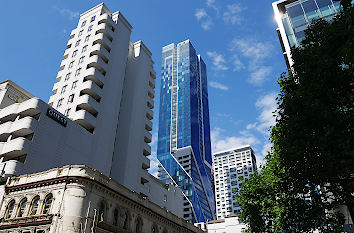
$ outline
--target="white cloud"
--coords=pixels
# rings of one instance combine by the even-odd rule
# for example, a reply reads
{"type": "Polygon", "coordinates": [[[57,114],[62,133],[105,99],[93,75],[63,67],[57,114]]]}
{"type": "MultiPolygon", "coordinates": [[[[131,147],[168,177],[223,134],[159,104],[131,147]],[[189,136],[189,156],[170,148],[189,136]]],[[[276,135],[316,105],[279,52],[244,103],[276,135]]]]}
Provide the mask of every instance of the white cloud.
{"type": "Polygon", "coordinates": [[[216,0],[207,0],[206,3],[207,1],[207,6],[215,10],[217,14],[218,16],[220,11],[219,9],[216,5],[216,3],[215,5],[216,0]]]}
{"type": "Polygon", "coordinates": [[[237,136],[227,136],[223,135],[224,131],[220,128],[214,128],[211,132],[211,139],[212,149],[213,153],[224,150],[245,145],[249,145],[253,146],[260,143],[258,139],[252,134],[246,131],[240,132],[241,136],[235,137],[237,136]]]}
{"type": "Polygon", "coordinates": [[[231,42],[230,51],[234,52],[233,61],[235,71],[245,68],[245,67],[238,56],[240,56],[247,61],[248,70],[250,74],[249,77],[248,82],[254,85],[259,85],[263,83],[272,72],[271,66],[264,65],[266,59],[271,56],[272,46],[265,42],[256,41],[256,40],[248,38],[244,38],[242,39],[233,39],[231,42]]]}
{"type": "Polygon", "coordinates": [[[214,81],[210,81],[209,84],[210,86],[217,89],[224,90],[224,91],[229,90],[229,87],[222,84],[218,82],[214,81]]]}
{"type": "Polygon", "coordinates": [[[218,70],[226,70],[229,68],[226,65],[226,61],[223,55],[219,54],[215,51],[212,52],[208,51],[207,54],[211,59],[212,57],[213,63],[213,69],[218,70]]]}
{"type": "Polygon", "coordinates": [[[64,8],[60,8],[55,6],[54,9],[55,9],[62,15],[68,17],[69,20],[72,20],[78,17],[79,17],[80,13],[79,15],[79,12],[70,10],[71,9],[64,8]]]}
{"type": "Polygon", "coordinates": [[[196,9],[195,15],[198,21],[205,17],[207,17],[207,13],[206,13],[205,9],[196,9]]]}
{"type": "Polygon", "coordinates": [[[246,129],[250,130],[251,129],[255,129],[265,135],[269,135],[268,129],[269,131],[270,127],[275,125],[275,119],[277,119],[273,116],[274,114],[273,112],[276,110],[277,106],[276,100],[277,94],[273,92],[259,98],[256,103],[256,107],[261,110],[261,112],[258,118],[258,122],[251,124],[247,125],[246,129]]]}
{"type": "Polygon", "coordinates": [[[262,67],[257,67],[252,73],[251,71],[250,77],[248,81],[252,84],[259,85],[264,82],[271,73],[272,69],[270,66],[260,66],[262,67]]]}
{"type": "Polygon", "coordinates": [[[224,22],[234,24],[240,24],[243,20],[243,19],[240,14],[240,13],[246,9],[246,8],[241,7],[241,5],[236,3],[229,5],[227,5],[227,10],[224,12],[223,17],[224,22]]]}
{"type": "Polygon", "coordinates": [[[245,68],[245,67],[240,58],[237,54],[234,54],[231,58],[231,60],[230,58],[232,65],[233,63],[233,71],[238,71],[245,68]]]}
{"type": "Polygon", "coordinates": [[[267,57],[270,56],[272,47],[268,44],[264,42],[260,42],[253,39],[247,38],[245,39],[233,39],[231,42],[231,51],[240,51],[243,56],[251,59],[255,61],[259,61],[259,60],[267,57]]]}
{"type": "Polygon", "coordinates": [[[206,29],[206,31],[210,29],[213,24],[213,22],[211,18],[209,16],[207,19],[201,22],[201,26],[205,31],[206,29]]]}
{"type": "Polygon", "coordinates": [[[201,27],[205,30],[209,30],[213,24],[213,20],[212,19],[206,12],[204,8],[200,8],[202,9],[196,9],[195,13],[195,17],[196,17],[198,21],[201,21],[201,27]]]}

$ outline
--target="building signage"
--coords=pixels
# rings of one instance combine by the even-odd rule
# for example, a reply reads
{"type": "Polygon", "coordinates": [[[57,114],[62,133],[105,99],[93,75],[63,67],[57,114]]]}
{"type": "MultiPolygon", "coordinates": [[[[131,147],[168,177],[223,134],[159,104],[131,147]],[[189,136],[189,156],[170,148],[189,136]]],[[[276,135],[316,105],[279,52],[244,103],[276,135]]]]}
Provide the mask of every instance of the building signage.
{"type": "Polygon", "coordinates": [[[47,111],[46,115],[58,123],[65,127],[67,126],[67,119],[65,117],[61,116],[61,114],[55,110],[50,108],[48,108],[47,111]]]}

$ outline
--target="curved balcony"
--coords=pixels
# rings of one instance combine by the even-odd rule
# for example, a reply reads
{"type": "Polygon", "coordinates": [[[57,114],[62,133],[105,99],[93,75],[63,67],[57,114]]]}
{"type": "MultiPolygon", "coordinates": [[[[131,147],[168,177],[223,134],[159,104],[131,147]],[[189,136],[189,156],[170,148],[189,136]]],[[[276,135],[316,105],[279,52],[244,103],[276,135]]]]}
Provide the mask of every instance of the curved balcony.
{"type": "Polygon", "coordinates": [[[142,157],[142,169],[146,170],[150,168],[150,161],[147,157],[143,156],[142,157]]]}
{"type": "Polygon", "coordinates": [[[94,34],[93,43],[93,44],[91,45],[102,44],[103,47],[109,52],[111,51],[112,43],[107,37],[104,33],[99,33],[95,35],[94,34]]]}
{"type": "Polygon", "coordinates": [[[109,54],[110,55],[108,51],[106,49],[102,44],[96,44],[92,46],[91,49],[92,53],[91,51],[90,56],[97,55],[99,55],[107,64],[109,61],[109,56],[110,58],[109,54]]]}
{"type": "Polygon", "coordinates": [[[32,141],[26,140],[28,139],[21,137],[19,137],[14,139],[3,143],[2,149],[0,153],[0,155],[6,159],[7,160],[23,155],[27,154],[27,151],[28,153],[31,142],[32,141]]]}
{"type": "Polygon", "coordinates": [[[153,109],[154,107],[154,100],[152,98],[148,98],[147,103],[148,108],[153,109]]]}
{"type": "Polygon", "coordinates": [[[144,157],[145,156],[149,156],[151,153],[151,146],[149,144],[145,143],[142,145],[144,145],[143,152],[144,157]]]}
{"type": "Polygon", "coordinates": [[[152,121],[151,121],[147,119],[146,118],[145,125],[145,129],[149,131],[152,131],[152,127],[153,125],[152,121]]]}
{"type": "Polygon", "coordinates": [[[96,117],[98,112],[97,110],[99,107],[99,103],[94,99],[90,96],[86,94],[85,94],[81,96],[80,95],[77,101],[77,107],[79,107],[79,108],[87,111],[92,114],[92,115],[96,117]]]}
{"type": "Polygon", "coordinates": [[[148,96],[153,99],[155,95],[155,90],[148,85],[148,96]]]}
{"type": "Polygon", "coordinates": [[[56,94],[58,89],[59,89],[60,84],[61,86],[60,82],[56,82],[53,86],[52,90],[53,94],[56,94]]]}
{"type": "Polygon", "coordinates": [[[151,109],[147,108],[146,117],[150,120],[154,119],[153,118],[153,111],[151,109]]]}
{"type": "Polygon", "coordinates": [[[30,99],[25,101],[21,103],[17,103],[10,105],[5,108],[1,109],[0,114],[0,122],[14,121],[16,117],[19,113],[26,112],[26,113],[34,115],[39,113],[38,106],[39,100],[36,98],[32,98],[30,99]]]}
{"type": "Polygon", "coordinates": [[[152,134],[148,131],[144,131],[144,141],[147,143],[151,143],[152,139],[152,134]]]}
{"type": "Polygon", "coordinates": [[[6,122],[2,124],[0,124],[0,140],[1,142],[5,142],[10,135],[10,131],[11,125],[14,123],[11,121],[7,121],[9,122],[6,122]]]}
{"type": "Polygon", "coordinates": [[[148,171],[144,170],[141,170],[140,177],[141,175],[141,184],[144,184],[149,182],[150,178],[148,171]]]}
{"type": "Polygon", "coordinates": [[[28,116],[17,120],[11,125],[10,132],[13,136],[18,137],[23,137],[30,134],[35,132],[38,126],[38,121],[32,117],[30,116],[28,116]]]}
{"type": "Polygon", "coordinates": [[[114,40],[113,39],[113,35],[112,37],[113,31],[112,32],[111,27],[106,23],[102,21],[101,21],[96,28],[96,33],[94,34],[98,34],[101,33],[105,35],[109,40],[110,41],[114,40]]]}
{"type": "Polygon", "coordinates": [[[0,164],[2,169],[0,171],[2,177],[6,177],[20,174],[23,169],[24,169],[24,165],[22,162],[15,160],[9,160],[0,164]]]}
{"type": "Polygon", "coordinates": [[[57,74],[56,81],[59,82],[62,78],[63,77],[65,72],[60,70],[57,74]]]}
{"type": "Polygon", "coordinates": [[[71,40],[75,35],[77,31],[77,29],[73,29],[71,32],[70,37],[71,40]]]}
{"type": "Polygon", "coordinates": [[[114,27],[115,23],[112,19],[110,15],[106,14],[103,14],[99,16],[97,20],[98,20],[98,24],[101,24],[102,22],[108,24],[112,29],[109,30],[114,31],[114,27]]]}
{"type": "Polygon", "coordinates": [[[98,55],[94,55],[90,57],[89,58],[87,62],[87,67],[89,68],[94,67],[104,75],[106,74],[107,69],[107,65],[98,55]]]}
{"type": "Polygon", "coordinates": [[[89,80],[82,82],[82,85],[80,85],[81,91],[80,93],[85,94],[87,94],[91,96],[97,101],[99,102],[101,100],[102,94],[103,96],[102,90],[96,83],[90,80],[89,80]]]}
{"type": "Polygon", "coordinates": [[[99,87],[103,87],[104,83],[104,79],[105,79],[102,73],[98,71],[95,67],[91,67],[86,70],[83,76],[84,76],[84,81],[91,80],[96,83],[99,87]]]}
{"type": "Polygon", "coordinates": [[[88,131],[92,133],[95,128],[96,124],[96,119],[92,114],[87,111],[83,109],[76,111],[72,116],[73,121],[80,125],[88,131]]]}

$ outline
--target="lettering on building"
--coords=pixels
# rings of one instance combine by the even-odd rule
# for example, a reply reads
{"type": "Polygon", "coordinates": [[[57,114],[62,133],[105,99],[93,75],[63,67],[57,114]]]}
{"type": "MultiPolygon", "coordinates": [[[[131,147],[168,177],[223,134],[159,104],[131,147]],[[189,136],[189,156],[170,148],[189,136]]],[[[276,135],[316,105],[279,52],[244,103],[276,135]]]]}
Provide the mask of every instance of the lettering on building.
{"type": "Polygon", "coordinates": [[[67,126],[67,119],[59,114],[58,112],[53,109],[49,108],[48,107],[46,115],[58,123],[65,127],[67,126]]]}

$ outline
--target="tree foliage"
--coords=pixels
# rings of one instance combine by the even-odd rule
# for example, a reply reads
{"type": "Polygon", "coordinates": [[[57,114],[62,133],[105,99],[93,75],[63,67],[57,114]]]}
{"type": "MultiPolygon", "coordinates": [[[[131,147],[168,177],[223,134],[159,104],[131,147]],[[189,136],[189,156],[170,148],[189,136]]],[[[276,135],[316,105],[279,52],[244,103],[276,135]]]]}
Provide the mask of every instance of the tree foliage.
{"type": "Polygon", "coordinates": [[[248,232],[311,232],[317,228],[320,232],[343,232],[344,217],[338,209],[342,205],[347,205],[352,211],[354,204],[354,137],[353,133],[354,115],[354,52],[353,48],[354,36],[354,11],[352,5],[347,6],[330,22],[320,19],[312,23],[305,32],[306,36],[299,47],[292,49],[293,69],[289,74],[282,74],[278,81],[281,90],[277,100],[278,107],[275,113],[277,118],[275,126],[271,130],[271,139],[273,147],[267,156],[265,165],[245,183],[237,198],[242,210],[241,218],[248,224],[248,232]]]}

